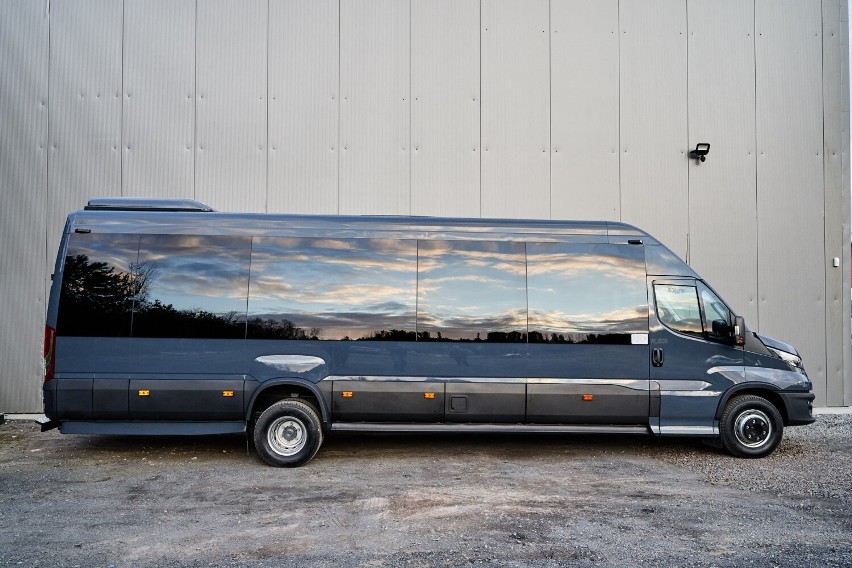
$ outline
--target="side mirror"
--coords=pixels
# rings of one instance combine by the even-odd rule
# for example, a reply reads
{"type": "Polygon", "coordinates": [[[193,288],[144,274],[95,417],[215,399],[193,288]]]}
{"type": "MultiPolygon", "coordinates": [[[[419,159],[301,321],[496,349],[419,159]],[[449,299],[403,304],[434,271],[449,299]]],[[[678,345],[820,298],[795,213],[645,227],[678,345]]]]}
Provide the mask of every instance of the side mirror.
{"type": "Polygon", "coordinates": [[[712,320],[712,335],[714,338],[723,339],[731,338],[732,334],[732,327],[728,323],[728,322],[722,319],[712,320]]]}
{"type": "Polygon", "coordinates": [[[746,328],[743,316],[735,316],[734,321],[733,336],[733,340],[734,344],[740,346],[745,345],[746,333],[746,328]]]}

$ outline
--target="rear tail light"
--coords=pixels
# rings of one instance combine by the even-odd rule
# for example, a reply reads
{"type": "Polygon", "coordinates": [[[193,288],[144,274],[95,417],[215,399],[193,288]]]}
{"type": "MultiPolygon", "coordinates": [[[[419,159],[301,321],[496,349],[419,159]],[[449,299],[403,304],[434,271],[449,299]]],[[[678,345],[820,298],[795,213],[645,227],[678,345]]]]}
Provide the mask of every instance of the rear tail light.
{"type": "Polygon", "coordinates": [[[44,382],[50,381],[54,377],[55,363],[55,337],[56,333],[54,328],[45,325],[44,348],[43,352],[44,356],[44,382]]]}

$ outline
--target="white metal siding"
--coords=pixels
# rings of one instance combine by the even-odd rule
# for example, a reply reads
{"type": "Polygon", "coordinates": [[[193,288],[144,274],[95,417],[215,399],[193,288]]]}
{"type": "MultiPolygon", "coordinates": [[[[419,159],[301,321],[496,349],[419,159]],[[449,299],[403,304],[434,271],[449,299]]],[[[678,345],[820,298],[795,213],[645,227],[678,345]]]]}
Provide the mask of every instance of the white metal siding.
{"type": "Polygon", "coordinates": [[[414,0],[412,4],[411,73],[412,96],[411,119],[411,213],[415,215],[441,215],[475,217],[480,216],[480,89],[479,0],[414,0]]]}
{"type": "Polygon", "coordinates": [[[196,150],[195,197],[219,210],[266,211],[267,121],[267,41],[268,5],[266,0],[206,0],[197,4],[196,71],[196,150]]]}
{"type": "Polygon", "coordinates": [[[269,34],[269,179],[268,211],[294,213],[336,213],[338,194],[339,118],[339,0],[270,0],[269,34]]]}
{"type": "Polygon", "coordinates": [[[379,213],[384,214],[408,214],[410,210],[410,3],[391,0],[341,0],[341,105],[340,109],[341,135],[339,212],[349,214],[379,213]]]}
{"type": "MultiPolygon", "coordinates": [[[[852,220],[850,216],[852,196],[845,188],[852,186],[852,176],[850,176],[850,126],[849,41],[848,0],[840,0],[841,36],[840,46],[841,72],[841,111],[839,116],[841,133],[841,182],[843,222],[840,227],[841,240],[852,232],[852,220]]],[[[852,333],[852,323],[849,318],[844,317],[842,330],[840,334],[843,360],[843,398],[828,398],[827,403],[831,405],[852,405],[852,351],[842,338],[849,338],[852,333]]],[[[850,289],[852,282],[846,279],[850,274],[852,260],[848,254],[841,256],[843,274],[843,291],[850,289]]],[[[846,295],[841,314],[849,314],[852,307],[852,297],[846,295]]],[[[838,329],[833,329],[828,333],[829,337],[837,333],[838,329]]],[[[830,387],[829,393],[835,392],[830,387]]],[[[832,230],[837,231],[836,225],[832,230]]]]}
{"type": "Polygon", "coordinates": [[[849,233],[842,234],[833,227],[843,226],[844,219],[849,215],[849,203],[844,204],[842,185],[842,167],[841,114],[843,110],[841,80],[842,25],[840,16],[841,4],[840,0],[826,0],[822,2],[823,75],[824,135],[825,214],[824,233],[826,252],[825,272],[826,280],[825,330],[826,346],[826,400],[842,400],[844,387],[843,380],[843,354],[849,347],[849,335],[836,334],[832,331],[849,325],[850,316],[849,310],[843,310],[849,293],[849,270],[844,271],[845,261],[837,267],[833,267],[833,258],[849,258],[849,233]]]}
{"type": "Polygon", "coordinates": [[[822,404],[852,403],[849,282],[850,182],[847,0],[532,0],[176,0],[64,0],[60,2],[14,0],[0,4],[0,195],[0,235],[7,246],[0,275],[0,368],[0,411],[36,411],[40,406],[41,335],[45,293],[65,215],[96,195],[193,196],[222,210],[622,219],[648,230],[690,261],[754,327],[800,347],[822,404]],[[686,156],[698,141],[712,143],[709,159],[699,166],[686,156]]]}
{"type": "Polygon", "coordinates": [[[563,0],[551,2],[551,85],[552,117],[551,185],[552,217],[560,219],[620,220],[619,154],[619,29],[617,0],[590,2],[583,0],[563,0]]]}
{"type": "Polygon", "coordinates": [[[817,405],[826,403],[825,296],[825,263],[824,232],[815,228],[822,227],[824,200],[823,177],[823,144],[821,3],[817,0],[756,0],[756,88],[758,231],[758,251],[760,331],[786,340],[794,333],[797,347],[802,354],[817,395],[817,405]]]}
{"type": "Polygon", "coordinates": [[[701,274],[713,275],[712,286],[724,297],[733,303],[733,307],[754,329],[759,326],[757,303],[758,290],[755,131],[754,7],[753,1],[723,0],[709,4],[700,0],[690,0],[688,4],[689,92],[689,149],[701,142],[711,143],[711,149],[706,162],[689,161],[689,197],[690,263],[701,274]]]}
{"type": "Polygon", "coordinates": [[[0,409],[7,412],[40,409],[42,364],[39,356],[42,347],[45,309],[44,266],[47,195],[48,79],[47,73],[49,33],[46,1],[36,2],[0,2],[0,51],[4,60],[0,65],[0,180],[3,204],[0,208],[0,240],[3,244],[3,253],[0,257],[0,359],[0,409]]]}
{"type": "MultiPolygon", "coordinates": [[[[56,252],[63,225],[63,220],[68,211],[80,208],[90,197],[121,195],[121,150],[122,68],[122,36],[123,14],[122,4],[108,0],[70,0],[50,3],[49,130],[48,217],[48,250],[56,252]]],[[[53,271],[53,252],[47,258],[47,270],[53,271]]]]}
{"type": "Polygon", "coordinates": [[[680,0],[621,0],[620,5],[620,23],[621,211],[623,221],[634,224],[652,233],[682,258],[686,258],[688,226],[687,52],[686,31],[686,3],[680,0]]]}
{"type": "Polygon", "coordinates": [[[549,5],[546,0],[482,0],[482,52],[482,170],[481,211],[483,217],[550,218],[550,110],[549,5]]]}
{"type": "Polygon", "coordinates": [[[128,196],[159,197],[194,197],[194,172],[195,6],[195,0],[124,0],[124,62],[123,69],[124,101],[122,115],[122,194],[128,196]]]}

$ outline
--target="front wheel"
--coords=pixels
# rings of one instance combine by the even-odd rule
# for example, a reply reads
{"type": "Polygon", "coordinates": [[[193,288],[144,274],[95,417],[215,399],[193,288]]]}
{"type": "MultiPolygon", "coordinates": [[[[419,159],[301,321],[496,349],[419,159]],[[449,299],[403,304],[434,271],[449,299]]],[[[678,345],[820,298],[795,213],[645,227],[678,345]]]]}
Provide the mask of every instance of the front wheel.
{"type": "Polygon", "coordinates": [[[321,423],[316,411],[310,404],[294,399],[286,399],[277,402],[262,412],[255,424],[253,438],[256,450],[262,459],[270,465],[280,467],[296,467],[308,462],[317,452],[323,439],[321,423]]]}
{"type": "Polygon", "coordinates": [[[773,452],[780,442],[783,434],[783,422],[780,412],[772,403],[761,397],[753,395],[743,395],[732,398],[727,404],[721,418],[720,424],[722,445],[730,453],[739,457],[757,458],[766,456],[773,452]]]}

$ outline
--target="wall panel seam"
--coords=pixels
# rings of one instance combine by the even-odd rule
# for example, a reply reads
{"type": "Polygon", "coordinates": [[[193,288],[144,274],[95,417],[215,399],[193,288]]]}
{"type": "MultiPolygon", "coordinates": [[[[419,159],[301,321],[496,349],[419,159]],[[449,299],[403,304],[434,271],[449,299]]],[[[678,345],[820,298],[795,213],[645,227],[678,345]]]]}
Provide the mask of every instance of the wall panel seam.
{"type": "Polygon", "coordinates": [[[621,115],[622,103],[622,95],[621,80],[622,76],[621,63],[621,38],[622,34],[621,23],[621,0],[618,0],[617,9],[617,13],[616,32],[618,44],[618,139],[616,151],[618,159],[618,197],[619,201],[618,220],[623,222],[623,206],[622,183],[622,119],[621,115]]]}
{"type": "MultiPolygon", "coordinates": [[[[119,186],[119,195],[123,196],[125,192],[124,182],[125,178],[124,173],[125,149],[124,113],[127,96],[125,90],[125,79],[126,25],[125,21],[126,15],[125,5],[127,0],[122,0],[121,33],[121,92],[119,122],[119,163],[120,167],[119,186]]],[[[129,151],[129,143],[125,146],[129,151]]]]}
{"type": "MultiPolygon", "coordinates": [[[[47,8],[48,41],[47,82],[47,139],[46,143],[45,178],[46,187],[45,190],[46,201],[45,206],[45,212],[49,211],[49,205],[51,197],[50,192],[50,163],[52,142],[51,135],[51,118],[50,89],[51,83],[50,79],[51,75],[51,37],[52,20],[50,9],[50,0],[45,0],[47,8]]],[[[50,254],[50,237],[49,220],[45,222],[44,231],[44,261],[43,266],[49,266],[50,254]]],[[[47,274],[44,274],[42,286],[45,292],[45,298],[49,298],[49,288],[47,274]]],[[[46,300],[44,309],[46,317],[48,303],[46,300]]]]}
{"type": "Polygon", "coordinates": [[[265,162],[265,198],[264,211],[269,213],[269,195],[270,191],[269,176],[270,149],[269,128],[270,119],[269,108],[269,102],[270,98],[269,87],[270,43],[270,2],[273,0],[267,0],[267,9],[266,42],[266,110],[266,131],[265,154],[266,158],[265,162]]]}
{"type": "Polygon", "coordinates": [[[193,69],[194,81],[192,97],[193,105],[193,141],[192,148],[193,170],[192,193],[194,199],[198,199],[197,190],[197,164],[198,148],[197,133],[198,85],[197,79],[198,77],[197,69],[198,53],[198,0],[194,1],[194,16],[193,43],[194,47],[193,64],[193,69]]]}
{"type": "Polygon", "coordinates": [[[756,276],[756,307],[757,321],[755,326],[759,331],[761,316],[761,300],[760,257],[761,252],[759,222],[760,224],[759,199],[759,179],[760,157],[758,135],[758,66],[757,58],[758,50],[757,39],[758,35],[757,30],[758,26],[757,21],[757,0],[753,0],[752,6],[753,10],[753,31],[752,35],[754,71],[754,147],[755,158],[754,160],[755,176],[754,196],[755,204],[755,232],[756,246],[755,268],[756,276]]]}
{"type": "Polygon", "coordinates": [[[548,122],[549,136],[548,160],[549,170],[549,204],[548,208],[549,214],[549,218],[553,219],[553,156],[554,152],[553,143],[553,81],[552,58],[552,40],[553,36],[552,13],[552,0],[549,0],[548,5],[548,68],[549,118],[548,122]]]}

